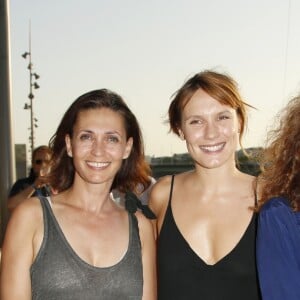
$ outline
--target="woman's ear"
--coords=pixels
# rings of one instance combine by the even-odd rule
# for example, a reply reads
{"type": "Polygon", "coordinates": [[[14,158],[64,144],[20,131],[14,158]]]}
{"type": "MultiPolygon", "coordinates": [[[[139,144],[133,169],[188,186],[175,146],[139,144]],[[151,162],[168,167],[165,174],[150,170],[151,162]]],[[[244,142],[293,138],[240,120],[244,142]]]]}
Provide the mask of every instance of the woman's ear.
{"type": "Polygon", "coordinates": [[[178,129],[179,136],[181,140],[185,140],[185,137],[183,131],[180,129],[178,129]]]}
{"type": "Polygon", "coordinates": [[[127,140],[125,150],[124,152],[123,159],[127,159],[129,156],[131,152],[133,145],[133,138],[131,137],[127,140]]]}
{"type": "Polygon", "coordinates": [[[72,157],[72,150],[71,139],[69,135],[67,134],[65,137],[66,148],[68,156],[71,157],[72,157]]]}
{"type": "Polygon", "coordinates": [[[240,118],[238,118],[238,131],[237,131],[239,135],[241,133],[241,129],[242,125],[240,118]]]}

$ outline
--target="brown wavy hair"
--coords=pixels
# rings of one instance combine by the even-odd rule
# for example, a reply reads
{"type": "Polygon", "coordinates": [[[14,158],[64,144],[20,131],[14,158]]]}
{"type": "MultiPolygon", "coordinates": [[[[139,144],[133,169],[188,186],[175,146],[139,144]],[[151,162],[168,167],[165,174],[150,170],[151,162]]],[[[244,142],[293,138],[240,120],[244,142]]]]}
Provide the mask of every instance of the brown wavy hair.
{"type": "Polygon", "coordinates": [[[294,211],[300,211],[300,94],[298,96],[290,100],[286,107],[281,110],[276,117],[275,120],[276,127],[267,134],[266,147],[261,160],[261,166],[262,172],[258,178],[261,192],[259,203],[259,208],[272,198],[281,196],[286,198],[294,211]]]}
{"type": "Polygon", "coordinates": [[[116,176],[113,182],[111,189],[117,188],[122,192],[130,191],[137,192],[138,185],[142,184],[145,190],[150,184],[151,169],[145,159],[144,150],[144,145],[140,127],[136,118],[122,98],[121,96],[107,89],[100,89],[91,91],[80,96],[74,101],[65,113],[55,133],[50,140],[49,145],[53,152],[51,167],[51,172],[49,176],[49,181],[52,188],[59,192],[66,190],[73,184],[75,171],[72,158],[68,156],[65,142],[65,138],[68,134],[72,139],[73,133],[73,129],[79,113],[82,111],[103,108],[108,108],[120,114],[124,120],[127,140],[132,136],[133,142],[132,150],[128,158],[123,160],[121,167],[116,176]]]}
{"type": "Polygon", "coordinates": [[[216,100],[222,104],[230,106],[236,110],[240,123],[240,129],[239,142],[241,146],[242,137],[246,127],[247,119],[246,107],[255,108],[245,102],[244,102],[238,90],[238,86],[234,79],[228,75],[219,73],[210,70],[206,70],[196,74],[186,81],[180,89],[173,95],[173,99],[168,110],[170,130],[174,133],[179,136],[179,129],[181,128],[182,114],[183,110],[194,94],[199,89],[201,89],[216,100]]]}

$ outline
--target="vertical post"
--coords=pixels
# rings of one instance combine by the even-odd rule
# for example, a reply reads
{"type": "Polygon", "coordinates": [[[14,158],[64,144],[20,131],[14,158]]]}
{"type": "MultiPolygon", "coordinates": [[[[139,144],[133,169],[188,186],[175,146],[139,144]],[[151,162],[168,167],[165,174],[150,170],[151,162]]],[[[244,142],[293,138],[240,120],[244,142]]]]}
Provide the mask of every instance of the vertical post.
{"type": "Polygon", "coordinates": [[[27,68],[29,71],[29,92],[28,96],[29,100],[29,106],[26,102],[24,108],[25,109],[30,109],[30,134],[29,139],[30,143],[31,155],[32,155],[34,149],[35,135],[35,128],[36,126],[35,121],[38,121],[34,118],[33,101],[34,98],[33,89],[37,89],[40,87],[39,86],[36,81],[40,76],[36,73],[33,73],[32,55],[31,50],[31,24],[29,21],[29,48],[27,53],[27,51],[21,56],[25,59],[29,58],[29,63],[27,68]],[[33,82],[33,77],[35,78],[35,82],[33,82]]]}
{"type": "Polygon", "coordinates": [[[15,158],[14,141],[12,121],[12,110],[11,87],[11,78],[10,71],[11,67],[10,60],[10,46],[9,23],[9,0],[0,0],[0,62],[0,129],[0,155],[1,159],[0,178],[0,217],[1,215],[0,224],[1,228],[0,235],[0,247],[2,244],[8,218],[7,201],[8,191],[15,179],[15,158]]]}
{"type": "Polygon", "coordinates": [[[30,99],[30,139],[31,151],[31,155],[32,155],[34,148],[34,126],[33,107],[33,99],[34,97],[32,87],[33,89],[32,75],[33,77],[32,70],[31,49],[31,22],[29,22],[29,50],[28,54],[29,60],[29,66],[28,64],[29,74],[30,86],[28,98],[30,99]]]}

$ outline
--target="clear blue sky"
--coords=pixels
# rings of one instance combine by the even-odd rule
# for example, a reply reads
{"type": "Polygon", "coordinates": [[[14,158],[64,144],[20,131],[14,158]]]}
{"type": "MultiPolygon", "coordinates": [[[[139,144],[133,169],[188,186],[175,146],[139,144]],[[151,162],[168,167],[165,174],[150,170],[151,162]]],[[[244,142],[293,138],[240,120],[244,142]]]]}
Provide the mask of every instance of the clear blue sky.
{"type": "Polygon", "coordinates": [[[164,123],[171,95],[180,87],[187,78],[195,73],[208,68],[227,73],[234,77],[239,84],[241,93],[246,101],[259,110],[250,110],[248,130],[244,140],[244,147],[263,145],[265,134],[278,110],[293,96],[300,91],[300,1],[294,0],[227,0],[213,0],[209,1],[197,0],[171,1],[117,0],[62,0],[43,1],[33,0],[11,0],[10,5],[10,23],[13,103],[15,143],[28,143],[30,120],[29,110],[23,110],[29,90],[28,63],[20,55],[28,50],[29,19],[31,20],[32,46],[32,59],[34,71],[42,77],[37,81],[41,88],[34,91],[34,112],[38,122],[35,145],[46,144],[54,132],[65,110],[78,96],[92,89],[108,88],[122,95],[136,115],[141,125],[145,142],[146,154],[160,156],[186,152],[185,144],[175,136],[168,133],[168,128],[164,123]]]}

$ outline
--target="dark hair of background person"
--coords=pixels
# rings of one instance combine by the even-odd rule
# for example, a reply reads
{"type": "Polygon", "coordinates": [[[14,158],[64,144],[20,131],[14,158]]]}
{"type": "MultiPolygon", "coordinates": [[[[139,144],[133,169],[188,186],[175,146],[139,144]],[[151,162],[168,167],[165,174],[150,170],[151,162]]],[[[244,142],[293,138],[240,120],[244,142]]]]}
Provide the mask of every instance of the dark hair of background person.
{"type": "Polygon", "coordinates": [[[213,98],[222,104],[230,106],[236,110],[240,123],[240,130],[239,141],[241,148],[242,146],[241,142],[243,134],[245,130],[247,121],[246,107],[255,108],[244,101],[239,93],[237,84],[234,79],[227,75],[218,73],[210,70],[206,70],[196,74],[184,83],[184,84],[174,95],[168,111],[170,130],[174,133],[179,136],[179,130],[181,126],[181,118],[183,110],[194,94],[199,89],[201,89],[213,98]]]}
{"type": "Polygon", "coordinates": [[[275,128],[268,133],[266,143],[267,143],[260,162],[262,172],[258,178],[261,185],[261,194],[259,202],[259,207],[269,200],[273,197],[283,196],[289,201],[294,211],[300,211],[300,95],[290,100],[286,107],[281,110],[275,119],[275,128]]]}
{"type": "Polygon", "coordinates": [[[65,139],[66,135],[73,136],[73,129],[79,113],[83,111],[104,108],[108,108],[118,113],[123,117],[127,138],[133,137],[133,144],[131,152],[128,158],[123,160],[121,168],[118,172],[113,182],[111,189],[118,188],[122,193],[130,190],[135,192],[138,184],[142,184],[145,190],[150,184],[151,168],[145,160],[143,139],[137,119],[125,103],[121,96],[107,89],[99,89],[83,94],[74,101],[65,113],[55,133],[50,140],[49,145],[53,152],[51,167],[51,171],[49,175],[49,179],[51,187],[59,192],[66,190],[72,185],[75,172],[72,158],[68,156],[66,148],[65,139]]]}

